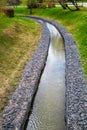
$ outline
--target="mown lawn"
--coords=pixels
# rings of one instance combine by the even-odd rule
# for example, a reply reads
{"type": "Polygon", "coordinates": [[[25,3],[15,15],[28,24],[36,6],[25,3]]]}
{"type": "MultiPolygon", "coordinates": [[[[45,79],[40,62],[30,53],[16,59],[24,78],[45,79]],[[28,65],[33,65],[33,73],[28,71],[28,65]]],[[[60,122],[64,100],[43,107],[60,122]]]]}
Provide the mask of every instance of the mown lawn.
{"type": "Polygon", "coordinates": [[[38,42],[40,38],[41,34],[41,27],[36,23],[31,20],[24,19],[19,17],[15,15],[15,17],[13,18],[9,18],[4,15],[1,15],[0,18],[0,116],[7,102],[19,81],[25,65],[27,62],[31,57],[38,45],[38,42]]]}

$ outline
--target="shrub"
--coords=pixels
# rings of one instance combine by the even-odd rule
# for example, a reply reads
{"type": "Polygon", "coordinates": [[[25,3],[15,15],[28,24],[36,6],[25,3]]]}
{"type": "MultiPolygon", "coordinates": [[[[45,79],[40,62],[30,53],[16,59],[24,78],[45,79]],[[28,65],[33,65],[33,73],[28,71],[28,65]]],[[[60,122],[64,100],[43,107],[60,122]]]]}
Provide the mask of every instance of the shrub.
{"type": "Polygon", "coordinates": [[[3,12],[7,15],[6,16],[10,17],[14,17],[14,9],[12,8],[5,8],[7,7],[3,8],[3,12]]]}

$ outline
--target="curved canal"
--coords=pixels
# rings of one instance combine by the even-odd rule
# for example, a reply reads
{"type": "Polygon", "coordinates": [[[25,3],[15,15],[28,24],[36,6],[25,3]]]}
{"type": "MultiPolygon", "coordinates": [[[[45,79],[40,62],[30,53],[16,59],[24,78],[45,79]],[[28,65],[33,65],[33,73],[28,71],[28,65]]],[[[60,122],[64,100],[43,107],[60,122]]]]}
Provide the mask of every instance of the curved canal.
{"type": "Polygon", "coordinates": [[[33,106],[32,111],[29,117],[29,121],[26,130],[65,130],[64,114],[65,106],[65,56],[64,45],[63,40],[60,34],[56,28],[52,25],[47,23],[47,26],[50,32],[50,37],[51,37],[49,49],[48,56],[46,63],[46,65],[43,73],[41,78],[37,93],[35,97],[34,103],[33,106]]]}

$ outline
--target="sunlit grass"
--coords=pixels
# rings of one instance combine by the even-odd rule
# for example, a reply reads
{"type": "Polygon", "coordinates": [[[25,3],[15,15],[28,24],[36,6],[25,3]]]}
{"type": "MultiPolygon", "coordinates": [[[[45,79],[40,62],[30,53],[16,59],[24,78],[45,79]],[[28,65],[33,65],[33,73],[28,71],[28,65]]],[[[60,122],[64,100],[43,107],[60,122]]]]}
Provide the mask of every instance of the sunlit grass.
{"type": "Polygon", "coordinates": [[[27,62],[31,57],[38,45],[38,42],[40,38],[41,34],[41,29],[39,25],[31,20],[24,19],[17,16],[16,16],[13,18],[7,18],[7,17],[3,15],[4,16],[0,17],[0,114],[1,114],[10,96],[15,89],[15,88],[19,81],[25,65],[27,62]]]}
{"type": "Polygon", "coordinates": [[[56,8],[52,8],[52,9],[45,8],[47,9],[34,9],[33,11],[34,15],[37,15],[43,17],[49,18],[55,20],[65,27],[73,36],[76,41],[76,43],[78,47],[82,63],[82,64],[86,78],[87,76],[87,8],[83,7],[85,8],[80,8],[80,11],[72,11],[72,12],[68,10],[64,10],[60,7],[56,8]]]}

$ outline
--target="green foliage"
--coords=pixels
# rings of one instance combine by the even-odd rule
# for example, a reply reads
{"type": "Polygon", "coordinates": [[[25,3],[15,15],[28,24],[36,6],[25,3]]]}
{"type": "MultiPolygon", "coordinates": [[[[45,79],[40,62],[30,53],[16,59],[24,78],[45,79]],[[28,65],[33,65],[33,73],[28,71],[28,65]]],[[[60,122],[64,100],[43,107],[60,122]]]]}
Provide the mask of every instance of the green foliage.
{"type": "Polygon", "coordinates": [[[28,1],[29,0],[22,0],[22,3],[23,5],[27,5],[28,1]]]}
{"type": "Polygon", "coordinates": [[[36,7],[37,5],[37,0],[28,0],[28,3],[27,4],[29,9],[32,5],[32,7],[36,7]]]}
{"type": "Polygon", "coordinates": [[[11,5],[19,5],[21,2],[21,0],[7,0],[8,4],[11,5]]]}

